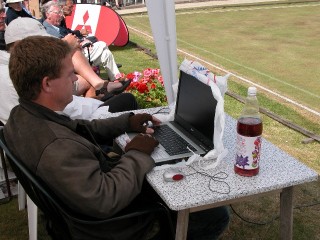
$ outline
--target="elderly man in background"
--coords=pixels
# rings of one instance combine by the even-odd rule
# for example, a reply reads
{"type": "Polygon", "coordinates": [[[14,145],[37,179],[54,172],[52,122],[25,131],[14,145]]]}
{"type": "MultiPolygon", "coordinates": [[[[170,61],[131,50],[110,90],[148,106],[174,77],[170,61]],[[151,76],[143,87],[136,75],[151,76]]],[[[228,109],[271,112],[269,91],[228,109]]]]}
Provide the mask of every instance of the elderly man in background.
{"type": "Polygon", "coordinates": [[[119,78],[121,75],[118,68],[113,56],[106,43],[102,41],[98,41],[93,43],[89,40],[84,37],[79,31],[73,31],[65,27],[61,26],[61,22],[64,18],[64,12],[57,2],[50,1],[42,6],[46,15],[46,18],[43,24],[46,28],[46,29],[49,34],[59,38],[63,38],[70,33],[75,34],[79,38],[81,42],[80,44],[83,46],[88,43],[90,45],[89,52],[84,49],[83,53],[86,57],[92,61],[94,65],[98,65],[102,64],[107,72],[108,76],[111,81],[119,78]]]}

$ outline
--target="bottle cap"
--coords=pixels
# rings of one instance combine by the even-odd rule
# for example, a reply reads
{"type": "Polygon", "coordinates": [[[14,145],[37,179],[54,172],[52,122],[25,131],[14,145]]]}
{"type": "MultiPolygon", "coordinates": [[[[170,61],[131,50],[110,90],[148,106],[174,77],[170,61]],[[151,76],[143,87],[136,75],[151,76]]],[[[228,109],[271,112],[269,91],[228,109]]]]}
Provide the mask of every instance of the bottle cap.
{"type": "Polygon", "coordinates": [[[248,90],[248,95],[255,96],[257,92],[257,91],[256,87],[249,87],[248,90]]]}

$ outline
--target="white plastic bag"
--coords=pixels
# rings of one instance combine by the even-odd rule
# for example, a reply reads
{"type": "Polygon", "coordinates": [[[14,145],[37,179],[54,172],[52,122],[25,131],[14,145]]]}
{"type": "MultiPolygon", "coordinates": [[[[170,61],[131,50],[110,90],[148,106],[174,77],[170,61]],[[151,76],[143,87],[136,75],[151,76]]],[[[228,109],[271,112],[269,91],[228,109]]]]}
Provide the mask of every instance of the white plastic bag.
{"type": "Polygon", "coordinates": [[[205,67],[199,63],[185,59],[180,66],[180,70],[188,74],[193,76],[202,82],[210,86],[214,97],[217,101],[215,117],[214,123],[214,135],[213,137],[214,149],[207,153],[203,158],[206,160],[213,160],[212,164],[207,165],[202,168],[207,169],[216,167],[219,163],[225,156],[227,153],[227,149],[224,148],[223,141],[223,135],[225,123],[224,102],[224,96],[227,89],[227,80],[230,74],[223,76],[216,76],[205,67]]]}

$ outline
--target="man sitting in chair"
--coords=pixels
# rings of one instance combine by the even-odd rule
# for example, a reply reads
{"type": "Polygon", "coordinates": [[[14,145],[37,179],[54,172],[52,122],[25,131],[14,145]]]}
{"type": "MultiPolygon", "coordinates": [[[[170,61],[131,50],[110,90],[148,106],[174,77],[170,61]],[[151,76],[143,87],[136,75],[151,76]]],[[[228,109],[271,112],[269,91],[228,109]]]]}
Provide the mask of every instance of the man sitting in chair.
{"type": "MultiPolygon", "coordinates": [[[[60,113],[72,99],[73,83],[77,80],[72,63],[72,51],[68,44],[56,38],[44,36],[30,36],[16,43],[11,52],[9,67],[10,76],[19,96],[20,105],[16,106],[11,112],[10,117],[4,128],[4,137],[9,148],[17,158],[22,160],[24,164],[48,185],[64,203],[76,212],[91,217],[105,219],[113,216],[122,210],[132,206],[138,196],[141,201],[137,203],[142,205],[149,201],[154,201],[143,187],[145,175],[155,166],[154,161],[150,156],[158,142],[151,136],[153,129],[147,127],[145,123],[151,121],[155,126],[161,122],[149,114],[124,114],[116,118],[102,119],[90,121],[82,120],[72,120],[60,113]],[[128,131],[141,132],[126,145],[125,152],[118,161],[113,160],[102,151],[99,145],[128,131]]],[[[81,229],[81,233],[75,231],[73,238],[78,239],[146,239],[146,235],[156,216],[151,215],[133,222],[120,221],[111,228],[100,228],[98,232],[90,227],[81,229]]],[[[189,239],[215,239],[227,226],[229,218],[228,213],[224,207],[190,214],[189,239]]]]}

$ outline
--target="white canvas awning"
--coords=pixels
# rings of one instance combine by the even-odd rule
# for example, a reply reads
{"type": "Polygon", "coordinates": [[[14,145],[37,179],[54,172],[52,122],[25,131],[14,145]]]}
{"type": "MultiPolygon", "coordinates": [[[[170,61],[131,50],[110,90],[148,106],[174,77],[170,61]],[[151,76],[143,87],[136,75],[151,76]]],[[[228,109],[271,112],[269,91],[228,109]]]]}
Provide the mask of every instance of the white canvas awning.
{"type": "Polygon", "coordinates": [[[147,0],[146,3],[147,8],[151,27],[158,57],[160,65],[161,73],[163,77],[166,92],[169,105],[175,101],[175,97],[173,91],[172,85],[178,81],[177,71],[178,67],[177,62],[176,30],[175,9],[174,0],[147,0]]]}

